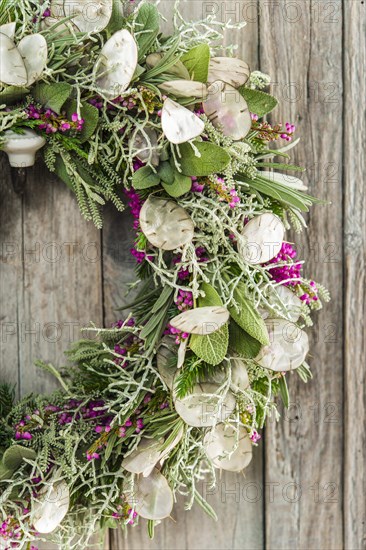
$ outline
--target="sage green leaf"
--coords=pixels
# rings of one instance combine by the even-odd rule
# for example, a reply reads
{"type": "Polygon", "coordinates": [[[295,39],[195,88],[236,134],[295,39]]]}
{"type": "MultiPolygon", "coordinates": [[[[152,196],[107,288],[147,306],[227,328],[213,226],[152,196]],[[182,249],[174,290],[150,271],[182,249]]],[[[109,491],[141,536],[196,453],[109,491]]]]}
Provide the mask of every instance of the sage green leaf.
{"type": "Polygon", "coordinates": [[[162,162],[161,162],[159,166],[157,171],[161,180],[165,183],[169,185],[173,183],[175,174],[174,175],[174,170],[170,163],[166,161],[162,162]]]}
{"type": "Polygon", "coordinates": [[[239,283],[234,292],[233,298],[238,305],[239,311],[233,306],[228,306],[229,311],[231,316],[237,324],[251,336],[263,345],[269,345],[270,342],[267,328],[264,321],[257,310],[254,307],[247,295],[246,287],[243,283],[239,283]]]}
{"type": "Polygon", "coordinates": [[[0,462],[0,481],[11,478],[13,472],[14,471],[7,468],[0,462]]]}
{"type": "Polygon", "coordinates": [[[121,0],[113,0],[112,10],[112,14],[107,27],[105,30],[111,35],[120,30],[123,26],[125,22],[123,11],[123,6],[121,0]]]}
{"type": "Polygon", "coordinates": [[[172,184],[167,184],[162,181],[162,185],[167,193],[171,196],[176,198],[181,196],[190,191],[192,185],[192,181],[190,177],[182,174],[176,171],[174,176],[174,180],[172,184]]]}
{"type": "Polygon", "coordinates": [[[210,47],[206,44],[200,44],[190,50],[180,58],[182,62],[188,70],[192,80],[198,81],[203,83],[207,83],[209,66],[210,58],[210,47]]]}
{"type": "Polygon", "coordinates": [[[138,11],[135,21],[135,38],[138,45],[139,61],[143,58],[153,45],[159,33],[160,26],[159,21],[159,13],[156,7],[152,4],[143,4],[138,11]]]}
{"type": "Polygon", "coordinates": [[[252,337],[245,331],[231,318],[229,326],[229,344],[230,348],[238,354],[241,358],[250,359],[255,358],[258,354],[261,348],[260,342],[252,337]]]}
{"type": "Polygon", "coordinates": [[[135,189],[138,190],[146,189],[157,185],[160,183],[160,179],[159,175],[154,172],[150,166],[144,166],[135,172],[132,177],[132,184],[135,189]]]}
{"type": "Polygon", "coordinates": [[[226,324],[215,332],[204,336],[196,335],[192,335],[190,341],[190,348],[196,355],[207,363],[214,366],[220,364],[226,356],[229,340],[228,324],[226,324]]]}
{"type": "MultiPolygon", "coordinates": [[[[81,117],[84,121],[83,128],[78,134],[79,139],[83,142],[87,141],[94,133],[98,125],[99,117],[99,112],[97,108],[92,105],[88,103],[83,103],[81,107],[80,112],[81,117]]],[[[70,121],[72,114],[77,112],[77,102],[74,100],[67,102],[67,116],[70,121]]]]}
{"type": "Polygon", "coordinates": [[[188,143],[184,143],[179,146],[179,149],[181,157],[179,160],[183,174],[189,176],[206,176],[215,173],[221,173],[226,168],[230,161],[230,156],[225,149],[212,143],[195,141],[194,144],[201,156],[196,156],[194,148],[188,143]]]}
{"type": "Polygon", "coordinates": [[[15,444],[10,447],[4,452],[3,459],[3,465],[5,468],[13,471],[19,468],[22,464],[24,459],[29,459],[34,460],[36,457],[36,452],[32,449],[25,447],[21,445],[15,444]]]}
{"type": "Polygon", "coordinates": [[[278,104],[278,100],[273,96],[269,94],[259,90],[255,90],[242,86],[239,89],[240,94],[244,97],[251,112],[256,114],[261,117],[271,112],[278,104]]]}
{"type": "Polygon", "coordinates": [[[60,179],[72,190],[74,190],[73,183],[68,173],[67,172],[66,167],[60,155],[57,155],[56,159],[55,168],[55,172],[60,179]]]}
{"type": "Polygon", "coordinates": [[[60,114],[62,108],[66,102],[69,98],[72,92],[72,86],[69,84],[64,82],[62,83],[58,83],[50,84],[42,83],[37,85],[34,90],[33,94],[36,101],[40,103],[44,106],[52,110],[58,114],[60,114]]]}
{"type": "MultiPolygon", "coordinates": [[[[190,341],[190,348],[196,355],[210,365],[217,365],[222,362],[226,355],[229,342],[229,338],[228,323],[227,323],[217,331],[208,335],[203,336],[197,335],[192,335],[190,341]]],[[[214,307],[218,306],[222,306],[222,301],[216,290],[209,283],[203,283],[199,289],[205,291],[205,296],[198,299],[198,307],[203,307],[210,306],[214,307]]]]}
{"type": "Polygon", "coordinates": [[[10,86],[6,86],[0,93],[0,104],[4,103],[8,105],[19,101],[25,97],[29,93],[29,89],[24,87],[10,86]]]}

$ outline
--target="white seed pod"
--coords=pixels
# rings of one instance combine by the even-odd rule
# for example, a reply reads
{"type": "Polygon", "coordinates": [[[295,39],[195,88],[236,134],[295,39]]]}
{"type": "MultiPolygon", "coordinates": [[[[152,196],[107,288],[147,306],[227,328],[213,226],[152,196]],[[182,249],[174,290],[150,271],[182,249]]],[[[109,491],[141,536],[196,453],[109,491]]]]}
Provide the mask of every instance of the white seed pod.
{"type": "Polygon", "coordinates": [[[173,95],[179,98],[188,98],[192,97],[196,98],[201,101],[204,101],[207,97],[207,87],[204,83],[188,80],[173,80],[171,81],[164,82],[158,86],[164,93],[173,95]]]}
{"type": "Polygon", "coordinates": [[[158,166],[159,162],[158,141],[157,134],[155,130],[151,128],[144,128],[143,132],[139,130],[132,139],[130,144],[130,148],[132,155],[134,155],[143,162],[149,162],[154,166],[158,166]]]}
{"type": "Polygon", "coordinates": [[[64,480],[59,482],[56,482],[47,487],[38,495],[37,499],[32,500],[31,513],[31,522],[34,527],[35,531],[43,534],[50,533],[58,527],[68,512],[70,500],[69,488],[64,480]]]}
{"type": "Polygon", "coordinates": [[[125,91],[128,87],[134,74],[138,60],[138,51],[136,43],[129,30],[124,29],[114,33],[110,39],[105,43],[103,47],[96,63],[96,84],[108,98],[113,99],[117,97],[125,91]]]}
{"type": "Polygon", "coordinates": [[[215,57],[210,59],[208,77],[208,83],[211,84],[217,80],[225,82],[235,88],[238,88],[246,83],[250,75],[249,65],[240,59],[227,57],[215,57]]]}
{"type": "Polygon", "coordinates": [[[204,112],[215,126],[220,128],[225,136],[232,138],[235,141],[243,139],[247,135],[250,130],[252,121],[247,103],[237,89],[222,81],[218,80],[209,86],[208,91],[208,98],[203,104],[204,112]]]}
{"type": "Polygon", "coordinates": [[[155,468],[152,473],[147,477],[139,477],[135,482],[132,489],[126,491],[126,498],[131,507],[143,518],[150,520],[161,520],[170,516],[173,508],[173,493],[165,477],[155,468]]]}
{"type": "Polygon", "coordinates": [[[174,403],[176,411],[189,426],[198,427],[210,427],[217,423],[225,421],[231,415],[235,408],[236,402],[232,392],[227,392],[225,397],[217,393],[220,387],[219,384],[205,383],[195,385],[191,393],[181,398],[176,397],[174,403]]]}
{"type": "Polygon", "coordinates": [[[253,218],[245,225],[242,231],[242,238],[238,243],[238,249],[239,253],[246,262],[253,265],[265,263],[275,257],[279,252],[282,246],[285,230],[284,225],[278,217],[270,213],[264,213],[253,218]]]}
{"type": "Polygon", "coordinates": [[[181,144],[197,137],[204,131],[204,122],[200,118],[185,107],[168,98],[164,102],[161,119],[162,128],[167,140],[174,144],[181,144]]]}
{"type": "Polygon", "coordinates": [[[63,0],[63,7],[64,17],[68,17],[72,16],[71,20],[73,24],[80,32],[91,33],[101,32],[108,24],[112,14],[113,0],[76,0],[63,0]]]}
{"type": "Polygon", "coordinates": [[[18,44],[18,50],[22,57],[27,73],[27,81],[26,85],[29,86],[38,80],[42,74],[46,66],[48,53],[47,43],[43,35],[37,33],[25,36],[18,44]]]}
{"type": "Polygon", "coordinates": [[[218,424],[213,431],[208,432],[204,438],[204,447],[208,457],[216,468],[238,473],[248,466],[252,458],[252,444],[247,430],[243,427],[239,425],[238,432],[230,425],[218,424]]]}
{"type": "Polygon", "coordinates": [[[217,306],[207,306],[205,307],[201,307],[186,311],[178,315],[171,320],[170,323],[173,327],[183,332],[205,336],[217,331],[229,320],[229,312],[225,307],[217,306]]]}
{"type": "Polygon", "coordinates": [[[285,305],[287,314],[292,322],[297,322],[301,314],[302,302],[298,296],[292,291],[287,287],[283,285],[280,285],[275,288],[272,296],[271,297],[271,301],[281,307],[281,302],[285,305]]]}
{"type": "Polygon", "coordinates": [[[244,392],[249,386],[249,378],[247,370],[242,360],[238,358],[234,357],[230,359],[231,369],[231,384],[234,389],[238,389],[244,392]]]}
{"type": "Polygon", "coordinates": [[[11,22],[0,26],[0,32],[1,34],[5,34],[7,36],[13,41],[15,36],[16,24],[15,22],[11,22]]]}
{"type": "Polygon", "coordinates": [[[16,86],[25,86],[27,82],[27,72],[21,55],[14,43],[6,34],[0,33],[0,82],[4,84],[16,86]]]}
{"type": "Polygon", "coordinates": [[[150,196],[145,202],[140,212],[140,217],[139,217],[141,229],[144,234],[152,245],[164,250],[173,250],[192,241],[194,233],[194,225],[192,220],[186,211],[175,202],[166,199],[150,196]]]}
{"type": "Polygon", "coordinates": [[[265,322],[268,330],[270,341],[270,345],[262,347],[258,355],[254,360],[263,367],[278,372],[284,372],[296,369],[302,365],[309,350],[309,344],[308,335],[293,323],[282,319],[267,319],[265,322]]]}
{"type": "Polygon", "coordinates": [[[44,138],[38,135],[32,129],[23,129],[23,133],[21,134],[16,133],[11,130],[7,130],[4,134],[6,140],[2,147],[3,150],[7,153],[9,160],[11,166],[19,168],[33,166],[35,162],[35,152],[45,145],[46,141],[44,138]]]}
{"type": "Polygon", "coordinates": [[[277,182],[290,188],[302,191],[306,191],[308,188],[303,182],[303,181],[296,177],[281,173],[275,172],[267,172],[260,172],[265,178],[274,182],[275,183],[277,182]]]}
{"type": "Polygon", "coordinates": [[[163,440],[159,440],[144,438],[142,438],[137,447],[127,456],[122,460],[122,467],[128,472],[136,474],[141,474],[145,477],[150,475],[161,456],[161,452],[160,450],[163,440]]]}

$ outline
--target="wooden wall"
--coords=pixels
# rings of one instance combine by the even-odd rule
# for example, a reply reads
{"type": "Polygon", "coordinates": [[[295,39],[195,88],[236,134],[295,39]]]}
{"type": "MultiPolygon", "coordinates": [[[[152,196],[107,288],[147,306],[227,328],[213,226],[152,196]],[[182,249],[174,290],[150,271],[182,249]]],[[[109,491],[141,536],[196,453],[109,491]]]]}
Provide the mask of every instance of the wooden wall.
{"type": "MultiPolygon", "coordinates": [[[[305,386],[294,373],[290,378],[291,406],[278,423],[270,422],[252,463],[244,475],[224,474],[209,499],[218,512],[219,523],[215,524],[198,508],[186,514],[182,501],[175,508],[174,519],[157,528],[155,541],[149,541],[144,529],[133,530],[126,541],[114,531],[107,538],[106,547],[114,550],[167,549],[209,550],[224,549],[335,549],[360,550],[366,547],[365,490],[366,469],[365,402],[365,373],[366,363],[364,343],[365,291],[365,201],[363,161],[365,146],[365,2],[357,0],[252,0],[228,1],[182,0],[182,11],[186,18],[196,19],[215,11],[221,20],[247,21],[247,26],[240,31],[227,31],[227,43],[238,43],[237,53],[251,65],[271,74],[273,91],[282,102],[273,117],[278,121],[295,123],[302,140],[294,159],[309,168],[305,177],[312,193],[332,202],[329,207],[315,207],[308,217],[309,231],[297,243],[306,262],[306,272],[329,287],[333,300],[317,317],[312,335],[311,360],[315,379],[305,386]]],[[[129,254],[131,238],[129,217],[108,207],[105,212],[105,226],[101,232],[82,220],[74,198],[63,185],[40,164],[30,171],[25,196],[17,196],[12,189],[7,161],[2,157],[1,208],[1,377],[17,383],[19,395],[31,391],[44,392],[52,389],[53,383],[48,376],[36,370],[32,363],[37,357],[62,365],[64,350],[89,321],[108,325],[119,316],[113,309],[123,304],[126,283],[133,279],[133,263],[129,254]]],[[[161,4],[168,21],[174,0],[164,0],[161,4]]]]}

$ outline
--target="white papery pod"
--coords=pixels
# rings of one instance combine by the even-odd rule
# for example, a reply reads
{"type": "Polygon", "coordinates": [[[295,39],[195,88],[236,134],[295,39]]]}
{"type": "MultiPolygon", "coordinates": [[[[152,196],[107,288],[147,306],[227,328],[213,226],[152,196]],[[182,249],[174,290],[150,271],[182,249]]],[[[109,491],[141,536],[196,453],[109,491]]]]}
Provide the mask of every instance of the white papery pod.
{"type": "Polygon", "coordinates": [[[272,299],[273,302],[281,307],[281,302],[285,305],[286,311],[289,317],[292,322],[297,322],[301,314],[302,302],[298,296],[286,286],[280,285],[275,287],[272,299]]]}
{"type": "Polygon", "coordinates": [[[144,477],[149,476],[160,458],[161,452],[160,450],[163,440],[159,440],[144,438],[142,438],[137,447],[127,456],[122,460],[122,467],[128,472],[136,474],[143,474],[144,477]]]}
{"type": "Polygon", "coordinates": [[[96,33],[102,31],[108,24],[112,14],[113,0],[63,0],[63,6],[64,16],[67,17],[72,16],[71,21],[79,31],[87,33],[92,32],[96,33]]]}
{"type": "Polygon", "coordinates": [[[196,98],[201,101],[204,101],[207,97],[208,92],[206,85],[200,82],[188,80],[173,80],[159,84],[159,87],[164,93],[171,94],[179,98],[188,98],[192,97],[196,98]]]}
{"type": "Polygon", "coordinates": [[[6,34],[0,33],[0,82],[4,84],[16,86],[25,86],[27,83],[27,72],[21,55],[14,43],[6,34]]]}
{"type": "Polygon", "coordinates": [[[177,360],[178,358],[177,364],[177,368],[180,369],[184,364],[186,353],[188,345],[188,339],[184,339],[180,344],[178,349],[178,353],[177,360]]]}
{"type": "Polygon", "coordinates": [[[0,26],[0,32],[1,34],[5,34],[7,36],[13,41],[15,36],[16,24],[15,22],[11,22],[0,26]]]}
{"type": "Polygon", "coordinates": [[[203,104],[203,108],[205,113],[213,124],[215,126],[221,129],[224,135],[231,138],[235,141],[243,139],[247,135],[250,130],[252,122],[248,106],[245,100],[237,89],[222,81],[218,80],[209,86],[208,91],[208,98],[203,104]]]}
{"type": "Polygon", "coordinates": [[[173,506],[173,493],[165,477],[155,468],[148,477],[140,477],[136,479],[134,484],[133,489],[127,490],[125,494],[128,502],[133,509],[143,518],[150,520],[161,520],[170,516],[173,506]]]}
{"type": "Polygon", "coordinates": [[[194,234],[194,225],[192,220],[186,211],[174,201],[150,196],[145,202],[140,212],[139,220],[141,229],[144,234],[152,245],[164,250],[173,250],[192,241],[194,234]]]}
{"type": "Polygon", "coordinates": [[[177,356],[176,345],[173,337],[169,336],[164,336],[159,347],[157,351],[157,365],[158,371],[162,379],[170,390],[173,388],[174,380],[177,370],[176,361],[177,363],[177,356]]]}
{"type": "Polygon", "coordinates": [[[204,131],[204,122],[195,114],[185,107],[168,98],[164,102],[161,119],[162,128],[166,137],[171,143],[176,144],[184,143],[199,136],[204,131]]]}
{"type": "Polygon", "coordinates": [[[50,533],[58,527],[68,512],[70,500],[69,488],[64,480],[59,482],[56,482],[47,487],[37,496],[37,500],[33,498],[31,506],[31,522],[35,530],[36,531],[43,534],[50,533]]]}
{"type": "Polygon", "coordinates": [[[261,172],[260,174],[264,176],[266,179],[279,183],[288,187],[294,189],[301,191],[305,191],[309,188],[303,183],[303,181],[298,178],[294,176],[289,176],[289,175],[276,172],[261,172]]]}
{"type": "Polygon", "coordinates": [[[253,218],[245,225],[242,231],[242,238],[238,243],[238,249],[239,253],[246,262],[253,265],[265,263],[275,257],[279,252],[282,246],[285,230],[284,225],[278,217],[271,213],[264,213],[253,218]]]}
{"type": "Polygon", "coordinates": [[[18,50],[22,57],[27,73],[27,81],[26,85],[29,86],[38,80],[42,74],[46,66],[48,53],[47,43],[43,35],[37,33],[25,36],[18,44],[18,50]]]}
{"type": "Polygon", "coordinates": [[[309,342],[307,334],[293,323],[282,319],[267,319],[265,322],[268,330],[270,341],[270,345],[262,347],[258,355],[254,360],[263,367],[278,372],[284,372],[296,369],[302,365],[309,351],[309,342]]]}
{"type": "Polygon", "coordinates": [[[208,457],[216,468],[238,473],[248,466],[252,458],[252,444],[247,430],[243,427],[239,426],[238,433],[232,426],[223,424],[218,424],[214,429],[205,435],[203,444],[208,457]]]}
{"type": "Polygon", "coordinates": [[[216,81],[222,81],[236,88],[238,88],[246,83],[250,75],[249,65],[240,59],[227,57],[214,57],[210,59],[208,77],[208,83],[211,84],[216,81]]]}
{"type": "Polygon", "coordinates": [[[130,149],[132,154],[137,156],[141,161],[146,162],[150,161],[153,166],[158,166],[159,162],[158,143],[157,133],[154,129],[150,128],[144,128],[143,132],[139,130],[135,135],[131,141],[130,145],[130,149]]]}
{"type": "Polygon", "coordinates": [[[249,386],[249,378],[247,370],[242,360],[238,358],[234,357],[230,359],[231,369],[231,384],[234,389],[238,389],[244,392],[249,386]]]}
{"type": "Polygon", "coordinates": [[[207,306],[205,307],[201,307],[186,311],[178,315],[171,320],[170,323],[173,327],[183,332],[205,336],[217,331],[229,320],[229,312],[225,307],[217,306],[207,306]]]}
{"type": "Polygon", "coordinates": [[[206,383],[194,385],[193,391],[182,398],[175,397],[174,403],[176,411],[189,426],[198,427],[210,427],[217,423],[222,422],[230,416],[235,409],[236,403],[234,396],[231,392],[227,392],[224,397],[216,392],[221,388],[218,384],[206,383]]]}
{"type": "Polygon", "coordinates": [[[113,99],[117,97],[127,89],[133,77],[138,61],[138,49],[135,40],[128,30],[124,29],[114,33],[110,39],[105,43],[103,47],[96,63],[96,84],[108,98],[113,99]]]}

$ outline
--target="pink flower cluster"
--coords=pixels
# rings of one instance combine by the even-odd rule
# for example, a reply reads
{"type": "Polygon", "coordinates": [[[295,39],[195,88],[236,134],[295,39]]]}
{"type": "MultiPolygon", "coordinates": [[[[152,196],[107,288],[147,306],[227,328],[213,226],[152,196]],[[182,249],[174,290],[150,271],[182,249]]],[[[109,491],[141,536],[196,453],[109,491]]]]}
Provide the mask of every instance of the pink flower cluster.
{"type": "MultiPolygon", "coordinates": [[[[195,249],[195,255],[196,253],[197,260],[199,263],[203,263],[209,261],[209,259],[207,255],[207,252],[205,248],[201,246],[200,246],[195,249]]],[[[178,277],[180,280],[184,280],[188,278],[189,278],[190,274],[189,270],[182,267],[179,271],[178,273],[178,277]]],[[[178,253],[173,260],[173,264],[176,265],[182,262],[182,256],[178,253]]]]}
{"type": "Polygon", "coordinates": [[[301,270],[302,266],[301,263],[289,262],[295,259],[297,254],[296,251],[291,244],[284,242],[279,253],[268,264],[275,264],[283,262],[287,264],[270,269],[269,272],[276,282],[283,282],[284,286],[297,285],[301,282],[301,270]]]}
{"type": "Polygon", "coordinates": [[[174,327],[169,323],[166,328],[164,332],[164,335],[173,335],[177,338],[175,338],[175,343],[178,345],[189,337],[189,333],[183,332],[178,329],[174,327]]]}
{"type": "Polygon", "coordinates": [[[253,443],[258,443],[261,439],[261,435],[254,429],[253,428],[250,438],[253,443]]]}
{"type": "Polygon", "coordinates": [[[71,130],[78,132],[82,130],[85,122],[77,113],[73,113],[70,120],[67,119],[65,114],[59,115],[50,109],[37,108],[34,104],[30,104],[26,110],[29,119],[35,120],[39,120],[39,123],[37,127],[40,130],[45,130],[46,134],[53,134],[59,131],[63,133],[67,132],[71,130]]]}
{"type": "Polygon", "coordinates": [[[294,133],[296,129],[296,126],[288,122],[285,123],[286,133],[283,133],[279,136],[283,139],[289,142],[292,140],[292,136],[294,133]]]}
{"type": "Polygon", "coordinates": [[[199,183],[198,180],[199,179],[195,176],[192,176],[191,179],[192,181],[191,192],[194,192],[199,193],[203,191],[205,186],[204,185],[203,183],[199,183]]]}
{"type": "Polygon", "coordinates": [[[177,300],[176,298],[175,303],[179,311],[185,311],[192,308],[193,306],[193,296],[192,292],[180,289],[178,292],[177,300]]]}

